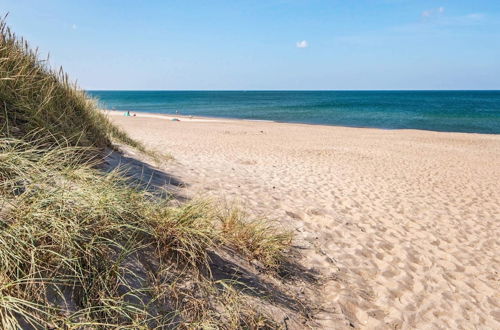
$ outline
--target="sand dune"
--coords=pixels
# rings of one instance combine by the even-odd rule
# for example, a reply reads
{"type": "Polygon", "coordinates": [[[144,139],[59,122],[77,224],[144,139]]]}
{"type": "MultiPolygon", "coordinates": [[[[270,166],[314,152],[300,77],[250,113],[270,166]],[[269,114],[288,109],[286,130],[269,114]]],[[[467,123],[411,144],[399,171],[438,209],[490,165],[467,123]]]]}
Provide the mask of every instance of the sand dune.
{"type": "Polygon", "coordinates": [[[297,231],[297,244],[303,247],[303,264],[320,273],[324,280],[319,295],[309,287],[305,293],[324,309],[316,314],[318,327],[327,329],[353,326],[363,328],[420,328],[489,329],[500,328],[500,146],[500,135],[445,133],[405,130],[388,131],[384,130],[212,119],[169,121],[156,118],[112,116],[112,120],[136,138],[157,150],[171,153],[177,159],[165,165],[167,170],[186,183],[186,192],[192,195],[202,194],[239,202],[254,212],[275,218],[297,231]]]}

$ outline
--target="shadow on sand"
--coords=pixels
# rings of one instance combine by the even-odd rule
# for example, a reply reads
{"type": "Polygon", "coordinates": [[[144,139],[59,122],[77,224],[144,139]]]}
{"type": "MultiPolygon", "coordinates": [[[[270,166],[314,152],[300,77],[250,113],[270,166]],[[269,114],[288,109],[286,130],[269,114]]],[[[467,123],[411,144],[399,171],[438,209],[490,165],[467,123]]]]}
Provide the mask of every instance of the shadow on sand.
{"type": "Polygon", "coordinates": [[[138,189],[146,191],[159,198],[165,198],[178,200],[180,202],[186,202],[188,199],[181,191],[189,185],[174,176],[154,167],[147,163],[132,157],[128,156],[121,151],[108,151],[105,157],[105,161],[102,168],[105,172],[110,172],[118,169],[131,185],[138,189]]]}
{"type": "MultiPolygon", "coordinates": [[[[261,299],[270,305],[296,313],[307,319],[311,318],[312,311],[310,306],[297,296],[297,290],[287,290],[288,285],[297,288],[304,285],[313,286],[319,284],[319,275],[296,262],[294,256],[284,262],[274,277],[266,274],[266,270],[249,262],[228,247],[217,251],[210,251],[210,270],[212,278],[216,281],[230,281],[234,287],[248,295],[261,299]]],[[[185,202],[189,199],[181,191],[189,185],[174,176],[154,167],[147,163],[127,155],[119,151],[109,151],[106,157],[102,169],[107,172],[119,170],[129,183],[136,188],[144,190],[159,198],[175,199],[180,202],[185,202]]]]}

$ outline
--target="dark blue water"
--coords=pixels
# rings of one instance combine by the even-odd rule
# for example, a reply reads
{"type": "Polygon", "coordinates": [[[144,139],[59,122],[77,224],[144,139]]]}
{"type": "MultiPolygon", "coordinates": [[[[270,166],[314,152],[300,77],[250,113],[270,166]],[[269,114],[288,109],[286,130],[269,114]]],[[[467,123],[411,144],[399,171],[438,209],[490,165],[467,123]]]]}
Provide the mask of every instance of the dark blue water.
{"type": "Polygon", "coordinates": [[[102,107],[107,109],[126,110],[171,114],[177,111],[184,115],[191,115],[268,120],[303,123],[391,129],[419,129],[441,131],[488,133],[500,134],[500,91],[247,91],[88,91],[90,95],[99,99],[102,107]]]}

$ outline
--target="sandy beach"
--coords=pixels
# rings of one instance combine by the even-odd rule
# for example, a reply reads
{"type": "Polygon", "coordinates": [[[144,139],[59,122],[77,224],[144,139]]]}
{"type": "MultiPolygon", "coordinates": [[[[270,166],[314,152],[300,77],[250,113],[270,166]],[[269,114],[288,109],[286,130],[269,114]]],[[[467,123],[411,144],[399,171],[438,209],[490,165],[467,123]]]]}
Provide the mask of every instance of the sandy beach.
{"type": "Polygon", "coordinates": [[[500,135],[448,133],[411,130],[385,130],[206,118],[139,114],[135,117],[125,117],[122,112],[108,112],[110,119],[135,138],[154,150],[171,154],[175,159],[162,165],[164,170],[181,181],[187,196],[207,196],[240,204],[250,212],[275,219],[296,232],[296,246],[300,247],[302,264],[320,274],[322,280],[320,289],[308,288],[304,293],[323,309],[315,315],[319,328],[331,329],[351,326],[370,329],[403,328],[500,329],[500,135]]]}

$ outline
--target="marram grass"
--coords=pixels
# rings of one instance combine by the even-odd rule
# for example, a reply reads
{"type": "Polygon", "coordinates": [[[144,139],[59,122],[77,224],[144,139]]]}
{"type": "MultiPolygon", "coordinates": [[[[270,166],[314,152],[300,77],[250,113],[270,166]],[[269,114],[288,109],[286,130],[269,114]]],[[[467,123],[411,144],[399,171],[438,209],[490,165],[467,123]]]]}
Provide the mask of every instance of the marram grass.
{"type": "Polygon", "coordinates": [[[17,38],[1,21],[0,26],[0,328],[4,329],[177,328],[196,329],[273,328],[278,327],[268,317],[256,311],[229,281],[211,279],[209,252],[227,246],[271,269],[278,267],[291,243],[291,236],[287,233],[281,233],[264,221],[248,221],[241,212],[234,210],[220,210],[207,201],[192,201],[180,206],[175,206],[127,183],[119,169],[106,174],[96,169],[103,148],[112,145],[112,140],[116,139],[140,149],[144,148],[110,123],[98,110],[95,103],[73,85],[62,71],[51,70],[23,40],[17,38]]]}
{"type": "MultiPolygon", "coordinates": [[[[85,324],[107,326],[117,325],[144,326],[177,323],[217,322],[220,312],[207,302],[207,298],[225,300],[220,306],[231,306],[226,299],[239,301],[237,291],[226,283],[222,291],[208,288],[214,286],[207,274],[210,262],[207,252],[215,250],[223,245],[233,247],[247,257],[256,259],[271,268],[276,266],[290,244],[290,235],[276,234],[261,222],[246,222],[236,210],[223,213],[208,202],[196,201],[176,206],[128,186],[118,171],[105,174],[93,168],[91,163],[82,163],[85,148],[56,146],[46,150],[18,140],[0,138],[0,192],[2,197],[0,225],[0,324],[5,328],[11,328],[18,322],[44,327],[57,326],[79,327],[85,324]],[[174,287],[187,278],[195,282],[199,296],[189,298],[189,294],[184,293],[179,301],[173,298],[181,294],[174,287]],[[165,299],[177,302],[164,314],[172,317],[163,319],[151,311],[161,308],[159,301],[165,299]],[[134,286],[131,280],[149,267],[141,262],[144,257],[154,264],[139,286],[134,286]],[[171,288],[159,295],[157,286],[171,288]]],[[[232,315],[234,323],[234,311],[224,311],[223,314],[232,315]]],[[[252,312],[248,307],[242,317],[252,312]]]]}
{"type": "Polygon", "coordinates": [[[56,70],[49,68],[48,60],[40,60],[37,51],[32,49],[26,41],[18,37],[9,29],[4,20],[0,19],[0,134],[7,136],[25,137],[33,132],[41,132],[46,139],[50,138],[54,141],[66,140],[72,145],[101,147],[110,146],[111,137],[143,150],[143,146],[126,135],[122,130],[111,124],[105,115],[98,110],[96,101],[92,99],[83,91],[78,89],[76,85],[72,83],[62,69],[56,70]]]}

